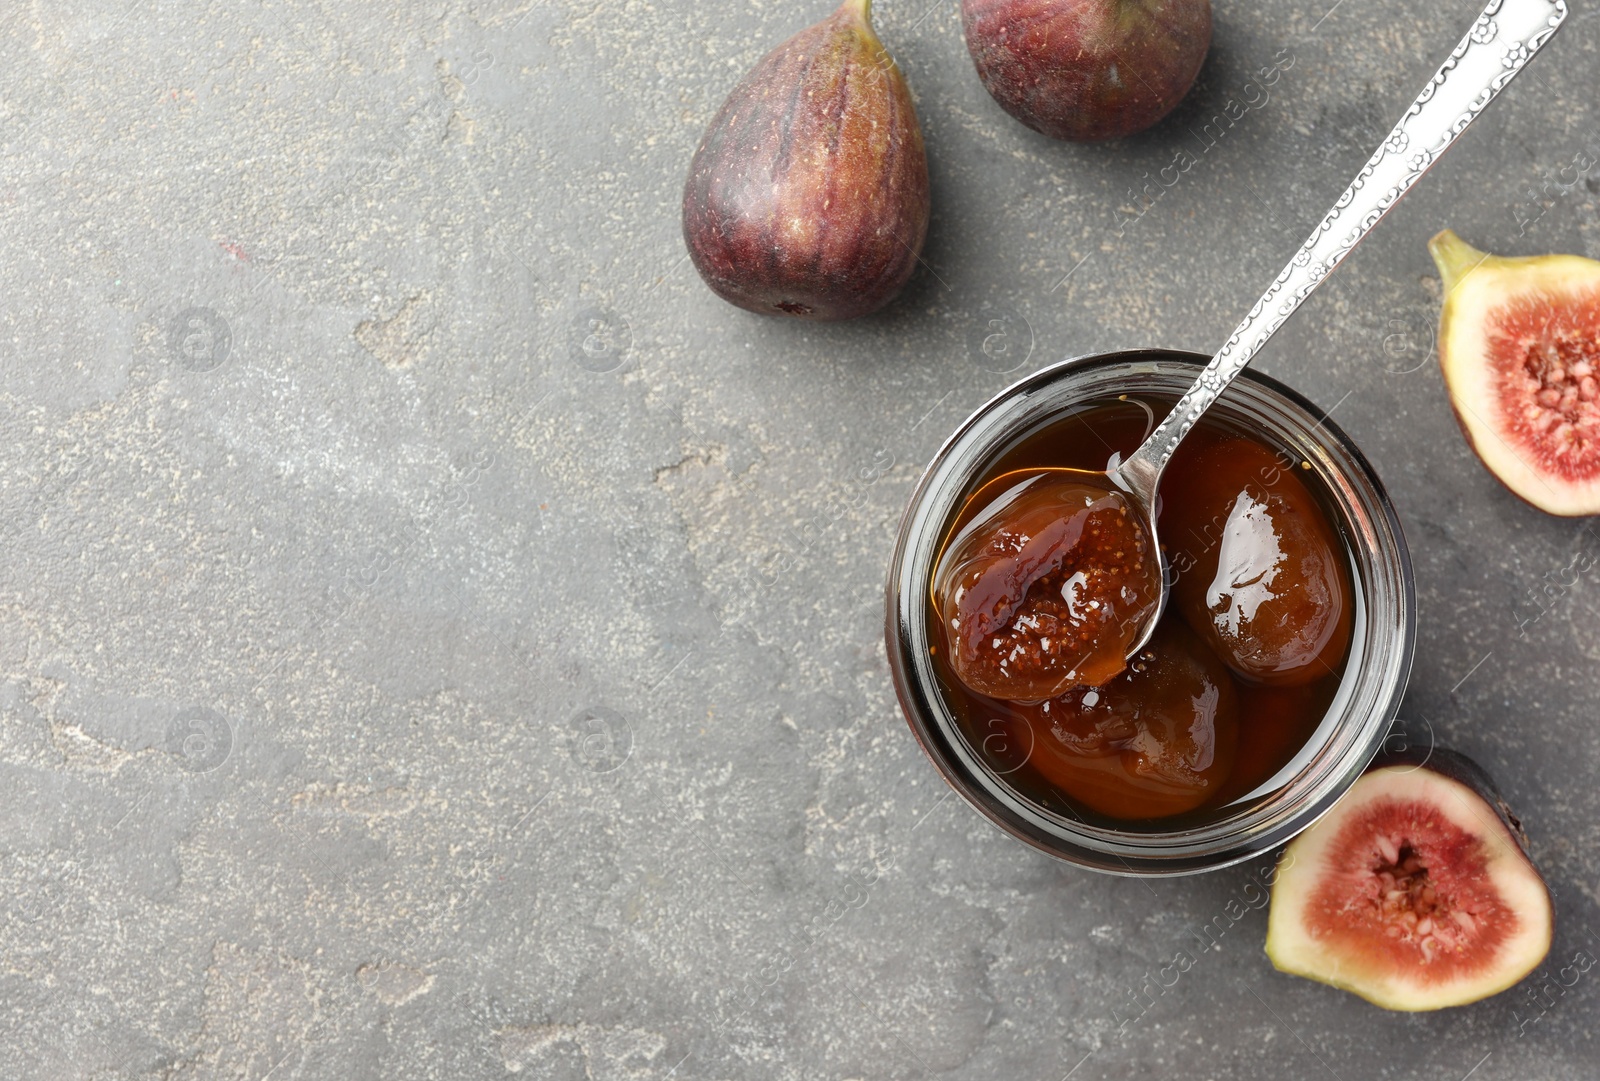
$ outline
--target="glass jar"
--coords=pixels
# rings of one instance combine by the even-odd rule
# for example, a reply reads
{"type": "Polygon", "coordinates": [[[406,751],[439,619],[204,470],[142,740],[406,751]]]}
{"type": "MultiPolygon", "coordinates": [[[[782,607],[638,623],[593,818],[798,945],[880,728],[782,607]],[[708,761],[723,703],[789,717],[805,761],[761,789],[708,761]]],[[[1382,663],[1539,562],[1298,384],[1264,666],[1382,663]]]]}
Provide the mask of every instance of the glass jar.
{"type": "Polygon", "coordinates": [[[1308,743],[1257,797],[1200,824],[1163,831],[1158,823],[1119,828],[1090,824],[1024,799],[971,745],[947,704],[931,663],[927,600],[934,565],[951,520],[989,468],[1006,450],[1075,406],[1131,393],[1177,398],[1210,358],[1179,350],[1130,350],[1069,359],[1025,378],[980,407],[934,455],[914,492],[902,521],[887,583],[886,648],[899,701],[913,733],[947,783],[1002,830],[1054,857],[1100,871],[1133,875],[1179,875],[1215,869],[1245,860],[1285,843],[1325,813],[1355,780],[1383,745],[1405,689],[1415,644],[1415,591],[1409,555],[1395,513],[1374,470],[1347,436],[1308,400],[1268,377],[1247,370],[1211,409],[1226,422],[1298,455],[1310,467],[1306,479],[1326,492],[1354,573],[1355,615],[1349,658],[1336,695],[1308,743]]]}

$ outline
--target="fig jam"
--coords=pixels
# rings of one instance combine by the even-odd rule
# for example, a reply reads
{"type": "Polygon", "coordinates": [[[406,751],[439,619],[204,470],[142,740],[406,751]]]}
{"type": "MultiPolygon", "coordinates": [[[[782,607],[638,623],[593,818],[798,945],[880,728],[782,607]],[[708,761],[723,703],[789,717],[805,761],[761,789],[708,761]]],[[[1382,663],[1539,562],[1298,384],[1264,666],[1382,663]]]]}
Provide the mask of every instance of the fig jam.
{"type": "MultiPolygon", "coordinates": [[[[1114,451],[1125,457],[1137,447],[1172,399],[1124,397],[1081,406],[1010,447],[978,480],[948,529],[928,604],[934,668],[950,708],[971,747],[1017,794],[1053,812],[1095,824],[1169,829],[1208,817],[1254,795],[1290,762],[1315,732],[1341,683],[1352,634],[1352,564],[1329,499],[1294,454],[1208,416],[1186,437],[1162,478],[1158,536],[1173,574],[1173,590],[1150,644],[1126,665],[1085,664],[1099,634],[1100,653],[1114,653],[1125,625],[1075,602],[1090,596],[1129,613],[1148,600],[1143,529],[1127,530],[1119,507],[1058,485],[1045,496],[1023,483],[1060,469],[1103,470],[1114,451]],[[975,555],[1047,550],[1072,538],[1076,557],[1024,581],[1006,564],[1007,604],[988,602],[986,611],[1000,614],[979,625],[955,618],[954,568],[971,567],[975,555]]],[[[960,582],[977,582],[982,575],[969,569],[960,582]]]]}
{"type": "Polygon", "coordinates": [[[1081,476],[1075,471],[1018,471],[995,478],[968,501],[979,510],[945,546],[933,583],[934,598],[949,647],[948,659],[962,685],[981,694],[1011,700],[1044,700],[1080,685],[1100,685],[1125,668],[1126,655],[1159,599],[1160,572],[1138,509],[1103,477],[1081,476]]]}

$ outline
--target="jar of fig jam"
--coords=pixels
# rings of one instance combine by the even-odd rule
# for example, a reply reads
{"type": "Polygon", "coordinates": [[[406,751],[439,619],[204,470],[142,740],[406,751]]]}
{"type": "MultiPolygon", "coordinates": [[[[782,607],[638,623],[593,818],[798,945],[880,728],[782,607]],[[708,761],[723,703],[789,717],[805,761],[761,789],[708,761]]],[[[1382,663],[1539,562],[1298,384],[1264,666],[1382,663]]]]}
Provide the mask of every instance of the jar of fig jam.
{"type": "MultiPolygon", "coordinates": [[[[989,493],[1003,490],[1013,512],[1038,517],[1039,500],[1028,504],[1030,468],[1102,469],[1113,450],[1126,457],[1210,358],[1180,351],[1136,350],[1071,359],[1027,377],[979,408],[935,454],[911,498],[892,559],[887,588],[887,650],[899,700],[915,737],[948,783],[1002,830],[1057,858],[1110,873],[1172,876],[1223,867],[1279,846],[1312,823],[1351,785],[1384,742],[1406,686],[1415,640],[1415,594],[1408,552],[1392,507],[1373,469],[1346,436],[1307,400],[1265,376],[1246,371],[1202,420],[1163,479],[1161,539],[1178,584],[1151,648],[1114,681],[1040,701],[1001,701],[975,692],[960,679],[951,659],[961,640],[941,611],[951,545],[984,523],[989,493]],[[1252,530],[1285,547],[1283,515],[1321,555],[1309,575],[1279,574],[1277,595],[1261,609],[1289,629],[1273,653],[1227,637],[1262,604],[1257,572],[1248,565],[1252,530]],[[1237,486],[1260,496],[1207,507],[1237,486]],[[1230,574],[1236,598],[1205,585],[1230,574]],[[1216,628],[1205,624],[1207,598],[1218,603],[1216,628]]],[[[1065,619],[1073,598],[1070,567],[1061,567],[1046,599],[1002,645],[1014,656],[1038,655],[1039,633],[1065,619]]]]}

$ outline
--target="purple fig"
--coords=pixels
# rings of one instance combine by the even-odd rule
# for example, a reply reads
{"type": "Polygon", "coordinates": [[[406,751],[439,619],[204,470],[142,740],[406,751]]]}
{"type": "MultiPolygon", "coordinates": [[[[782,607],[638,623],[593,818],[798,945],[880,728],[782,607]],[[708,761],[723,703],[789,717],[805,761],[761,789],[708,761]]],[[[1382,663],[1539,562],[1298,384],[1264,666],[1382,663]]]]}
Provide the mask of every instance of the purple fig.
{"type": "Polygon", "coordinates": [[[966,40],[982,82],[1002,108],[1031,128],[1054,138],[1087,141],[1110,139],[1143,130],[1167,115],[1189,91],[1209,49],[1212,27],[1210,0],[961,0],[966,40]]]}
{"type": "Polygon", "coordinates": [[[869,313],[886,305],[913,275],[925,237],[929,215],[929,180],[922,136],[906,82],[868,23],[870,0],[845,0],[832,15],[780,44],[740,81],[709,126],[692,161],[683,199],[683,230],[690,257],[709,287],[729,302],[760,313],[820,319],[844,319],[869,313]]]}

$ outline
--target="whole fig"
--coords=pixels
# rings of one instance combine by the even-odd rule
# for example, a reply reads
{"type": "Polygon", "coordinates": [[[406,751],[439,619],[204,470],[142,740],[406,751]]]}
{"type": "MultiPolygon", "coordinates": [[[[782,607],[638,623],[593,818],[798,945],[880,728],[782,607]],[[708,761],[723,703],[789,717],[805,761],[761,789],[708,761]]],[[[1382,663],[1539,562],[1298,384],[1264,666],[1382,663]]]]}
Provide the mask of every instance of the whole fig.
{"type": "Polygon", "coordinates": [[[962,16],[968,46],[984,86],[1006,111],[1035,130],[1056,138],[1090,142],[1123,136],[1148,128],[1172,110],[1194,83],[1209,48],[1212,28],[1210,0],[962,0],[962,16]]]}
{"type": "Polygon", "coordinates": [[[845,0],[832,15],[780,44],[740,81],[709,126],[691,164],[682,204],[684,237],[694,266],[712,290],[729,302],[752,311],[814,319],[844,319],[869,313],[886,305],[912,276],[925,238],[929,215],[929,182],[923,140],[907,84],[869,24],[869,0],[845,0]]]}

